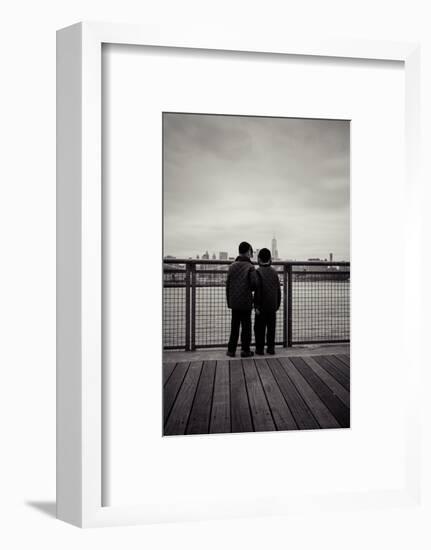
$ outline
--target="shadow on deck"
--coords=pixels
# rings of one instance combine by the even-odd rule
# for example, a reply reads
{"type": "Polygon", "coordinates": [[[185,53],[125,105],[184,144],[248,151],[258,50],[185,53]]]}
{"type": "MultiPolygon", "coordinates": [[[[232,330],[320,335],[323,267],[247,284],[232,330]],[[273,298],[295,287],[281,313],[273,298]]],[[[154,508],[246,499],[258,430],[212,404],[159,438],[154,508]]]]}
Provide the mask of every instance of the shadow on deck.
{"type": "Polygon", "coordinates": [[[163,378],[164,435],[173,435],[311,429],[332,428],[348,428],[350,424],[350,362],[348,345],[338,347],[281,350],[278,355],[247,359],[227,360],[223,352],[207,352],[198,359],[194,353],[176,354],[164,353],[163,378]],[[182,357],[194,357],[186,362],[182,357]]]}

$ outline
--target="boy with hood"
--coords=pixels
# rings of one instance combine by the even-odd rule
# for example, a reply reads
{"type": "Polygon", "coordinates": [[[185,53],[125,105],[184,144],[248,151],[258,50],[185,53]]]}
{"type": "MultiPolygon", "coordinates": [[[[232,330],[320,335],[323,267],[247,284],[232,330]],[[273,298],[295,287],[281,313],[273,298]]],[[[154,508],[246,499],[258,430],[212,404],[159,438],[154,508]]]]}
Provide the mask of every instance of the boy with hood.
{"type": "Polygon", "coordinates": [[[256,273],[256,288],[254,297],[255,317],[255,323],[254,327],[256,347],[256,355],[264,355],[265,335],[266,332],[267,353],[272,355],[275,354],[275,343],[276,313],[280,306],[281,300],[281,293],[279,277],[275,269],[271,265],[271,254],[268,248],[262,248],[259,253],[258,258],[259,267],[256,273]]]}
{"type": "Polygon", "coordinates": [[[253,304],[253,298],[252,293],[255,288],[256,283],[255,279],[256,275],[255,269],[251,261],[253,254],[253,250],[251,246],[248,242],[241,242],[239,246],[239,255],[236,259],[229,267],[226,284],[226,295],[228,307],[232,310],[231,329],[227,355],[231,357],[235,357],[239,334],[241,326],[241,357],[250,357],[254,355],[250,349],[251,339],[251,315],[253,304]]]}

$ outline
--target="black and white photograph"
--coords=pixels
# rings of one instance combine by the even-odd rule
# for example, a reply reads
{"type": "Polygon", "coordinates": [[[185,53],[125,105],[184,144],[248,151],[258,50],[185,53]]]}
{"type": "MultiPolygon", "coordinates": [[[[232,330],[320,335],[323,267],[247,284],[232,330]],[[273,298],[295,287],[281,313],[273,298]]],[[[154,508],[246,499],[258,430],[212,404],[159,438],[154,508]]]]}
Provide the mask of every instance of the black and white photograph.
{"type": "Polygon", "coordinates": [[[162,114],[163,140],[163,436],[177,435],[350,428],[350,120],[340,120],[166,112],[162,114]]]}

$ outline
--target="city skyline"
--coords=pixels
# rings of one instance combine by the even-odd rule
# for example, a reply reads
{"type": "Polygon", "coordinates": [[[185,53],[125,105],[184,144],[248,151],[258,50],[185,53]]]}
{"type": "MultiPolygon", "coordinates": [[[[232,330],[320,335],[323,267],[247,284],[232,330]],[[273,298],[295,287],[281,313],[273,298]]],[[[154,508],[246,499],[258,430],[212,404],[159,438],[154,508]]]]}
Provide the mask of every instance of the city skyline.
{"type": "MultiPolygon", "coordinates": [[[[324,254],[319,254],[307,257],[293,257],[280,254],[278,247],[278,242],[275,236],[271,240],[271,246],[264,245],[256,247],[251,243],[254,252],[253,259],[257,259],[258,252],[263,248],[268,248],[271,252],[272,260],[293,260],[304,261],[313,259],[313,260],[317,259],[331,261],[350,261],[343,258],[337,258],[332,251],[325,252],[324,254]],[[276,250],[277,254],[274,254],[274,249],[276,250]]],[[[164,254],[164,258],[187,259],[202,259],[225,260],[236,258],[238,251],[234,253],[224,250],[212,250],[206,249],[202,252],[200,251],[196,251],[192,254],[187,256],[177,256],[173,254],[164,254]]]]}
{"type": "Polygon", "coordinates": [[[264,247],[272,249],[272,237],[277,236],[279,257],[285,259],[306,259],[314,257],[328,257],[331,251],[335,260],[350,260],[350,134],[349,121],[206,115],[165,113],[163,119],[164,143],[163,151],[164,183],[164,255],[187,258],[201,256],[207,249],[211,257],[214,252],[227,251],[229,257],[236,256],[239,242],[245,240],[251,243],[254,249],[264,247]]]}
{"type": "MultiPolygon", "coordinates": [[[[215,254],[217,259],[229,259],[238,256],[238,243],[235,251],[233,247],[229,250],[217,248],[213,249],[209,248],[204,248],[203,250],[191,251],[185,255],[176,254],[171,251],[164,250],[163,257],[172,257],[180,259],[196,259],[198,255],[200,259],[204,259],[203,257],[207,251],[209,255],[208,259],[212,259],[213,254],[215,254]],[[227,258],[220,258],[219,256],[220,252],[227,252],[227,258]]],[[[315,254],[301,255],[296,256],[280,253],[280,247],[277,247],[278,254],[277,258],[281,260],[299,260],[297,261],[307,260],[311,258],[319,258],[323,260],[326,258],[329,261],[350,261],[350,257],[343,257],[335,253],[331,250],[327,251],[316,252],[315,254]],[[332,255],[333,260],[329,259],[332,255]]],[[[271,251],[272,259],[275,259],[271,248],[271,244],[266,243],[260,246],[255,246],[251,241],[250,243],[253,248],[255,260],[257,257],[256,251],[266,247],[271,251]]]]}

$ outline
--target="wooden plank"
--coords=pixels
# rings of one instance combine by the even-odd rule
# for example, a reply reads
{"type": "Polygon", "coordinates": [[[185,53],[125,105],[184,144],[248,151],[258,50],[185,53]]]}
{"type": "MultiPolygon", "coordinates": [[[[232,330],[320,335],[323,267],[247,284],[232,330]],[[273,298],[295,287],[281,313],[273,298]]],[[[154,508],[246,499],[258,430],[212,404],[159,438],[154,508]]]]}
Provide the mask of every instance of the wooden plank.
{"type": "Polygon", "coordinates": [[[210,421],[212,401],[216,361],[204,361],[195,396],[186,431],[187,434],[199,434],[208,433],[210,421]]]}
{"type": "Polygon", "coordinates": [[[167,422],[168,417],[183,381],[190,364],[191,363],[185,362],[180,362],[182,363],[177,363],[176,367],[166,384],[163,391],[164,424],[167,422]]]}
{"type": "Polygon", "coordinates": [[[177,363],[173,362],[163,362],[163,384],[164,386],[171,375],[177,363]]]}
{"type": "Polygon", "coordinates": [[[232,432],[247,432],[254,431],[246,388],[242,365],[241,361],[230,361],[231,391],[231,414],[232,432]]]}
{"type": "Polygon", "coordinates": [[[316,362],[312,356],[303,356],[304,361],[309,365],[312,370],[316,373],[335,395],[348,407],[350,407],[350,393],[338,382],[324,369],[316,362]]]}
{"type": "Polygon", "coordinates": [[[230,375],[229,362],[225,360],[221,361],[217,361],[215,375],[213,399],[210,426],[210,433],[226,433],[231,431],[230,404],[230,382],[229,384],[230,375]]]}
{"type": "Polygon", "coordinates": [[[332,393],[332,392],[324,382],[315,373],[301,357],[290,357],[291,361],[299,372],[302,375],[339,423],[341,427],[350,427],[350,409],[344,405],[340,399],[332,393]]]}
{"type": "Polygon", "coordinates": [[[264,359],[259,359],[254,361],[258,372],[268,401],[277,430],[294,430],[298,429],[297,425],[289,408],[271,371],[266,360],[264,359]]]}
{"type": "Polygon", "coordinates": [[[288,375],[296,387],[309,408],[318,422],[321,428],[339,428],[340,425],[317,394],[311,387],[306,380],[293,365],[288,358],[283,358],[282,363],[285,368],[288,375]]]}
{"type": "Polygon", "coordinates": [[[313,356],[316,361],[343,386],[346,390],[350,391],[350,377],[346,376],[341,370],[336,367],[330,362],[327,360],[325,356],[313,356]]]}
{"type": "Polygon", "coordinates": [[[337,354],[337,358],[338,356],[346,365],[350,367],[350,356],[346,354],[337,354]]]}
{"type": "Polygon", "coordinates": [[[274,431],[276,429],[261,381],[259,376],[253,359],[244,359],[242,361],[251,412],[255,431],[274,431]]]}
{"type": "Polygon", "coordinates": [[[196,391],[198,382],[202,368],[202,362],[192,362],[189,367],[185,376],[183,382],[173,405],[165,426],[164,435],[177,435],[184,434],[186,429],[188,420],[196,391]]]}
{"type": "Polygon", "coordinates": [[[273,358],[267,360],[267,362],[275,379],[294,418],[299,429],[315,429],[319,428],[319,425],[312,414],[284,369],[278,359],[273,358]]]}
{"type": "Polygon", "coordinates": [[[326,358],[329,361],[348,377],[350,381],[350,367],[349,367],[342,361],[334,355],[327,355],[326,358]]]}

